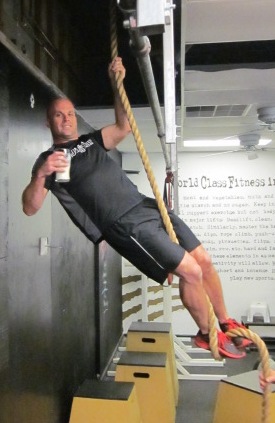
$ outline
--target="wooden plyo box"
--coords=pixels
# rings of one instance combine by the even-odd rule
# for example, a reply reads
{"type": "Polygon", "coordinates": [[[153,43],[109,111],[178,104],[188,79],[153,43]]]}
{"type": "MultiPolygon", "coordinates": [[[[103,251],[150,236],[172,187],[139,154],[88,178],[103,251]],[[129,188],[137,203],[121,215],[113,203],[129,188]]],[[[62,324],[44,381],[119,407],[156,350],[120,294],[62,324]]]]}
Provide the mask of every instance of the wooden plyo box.
{"type": "MultiPolygon", "coordinates": [[[[235,422],[244,423],[257,423],[261,422],[262,412],[262,391],[259,384],[259,373],[257,369],[249,372],[227,378],[220,381],[218,391],[216,403],[213,423],[231,423],[235,422]]],[[[270,416],[270,422],[275,422],[275,386],[271,384],[272,393],[271,393],[270,416]]]]}
{"type": "Polygon", "coordinates": [[[125,351],[122,354],[117,364],[115,378],[116,381],[131,381],[135,383],[140,410],[143,423],[174,423],[176,415],[172,381],[168,358],[166,353],[135,352],[125,351]]]}
{"type": "Polygon", "coordinates": [[[73,399],[69,423],[142,423],[135,385],[131,382],[121,382],[90,380],[86,380],[78,389],[73,399]]]}
{"type": "Polygon", "coordinates": [[[172,332],[172,327],[171,323],[153,322],[133,322],[128,329],[126,341],[126,347],[127,351],[157,352],[166,353],[168,357],[171,373],[175,403],[176,406],[178,404],[179,388],[179,383],[178,379],[175,355],[173,335],[172,332]]]}

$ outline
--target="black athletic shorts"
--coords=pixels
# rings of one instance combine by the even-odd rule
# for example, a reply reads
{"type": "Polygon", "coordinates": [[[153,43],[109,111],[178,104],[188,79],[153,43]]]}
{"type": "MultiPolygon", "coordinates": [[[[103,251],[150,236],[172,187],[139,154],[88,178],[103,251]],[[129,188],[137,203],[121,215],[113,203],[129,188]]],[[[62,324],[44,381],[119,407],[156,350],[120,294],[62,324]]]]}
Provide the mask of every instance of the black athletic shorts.
{"type": "Polygon", "coordinates": [[[124,257],[143,273],[157,282],[163,284],[167,277],[168,273],[174,271],[181,261],[186,251],[191,252],[201,244],[188,226],[177,216],[172,212],[168,212],[177,237],[179,245],[171,241],[166,231],[155,200],[147,197],[139,204],[124,215],[107,230],[103,235],[106,240],[118,253],[124,257]]]}

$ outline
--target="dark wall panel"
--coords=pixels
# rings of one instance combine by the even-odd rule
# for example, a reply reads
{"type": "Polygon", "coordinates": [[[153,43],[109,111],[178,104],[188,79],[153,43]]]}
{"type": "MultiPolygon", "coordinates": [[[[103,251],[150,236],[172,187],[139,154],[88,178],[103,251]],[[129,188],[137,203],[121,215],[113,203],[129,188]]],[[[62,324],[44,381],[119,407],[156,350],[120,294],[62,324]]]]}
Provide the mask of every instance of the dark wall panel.
{"type": "MultiPolygon", "coordinates": [[[[106,367],[109,362],[111,356],[114,351],[123,332],[122,323],[122,296],[121,273],[121,258],[104,240],[95,248],[96,260],[95,266],[96,274],[96,278],[97,282],[95,286],[96,309],[97,341],[98,349],[97,347],[96,369],[97,373],[101,376],[105,373],[106,367]]],[[[112,159],[120,165],[122,164],[121,155],[117,150],[108,152],[112,159]]]]}
{"type": "MultiPolygon", "coordinates": [[[[31,168],[37,155],[51,145],[51,136],[45,125],[45,107],[51,95],[48,88],[44,86],[15,61],[0,47],[0,63],[7,63],[7,77],[4,82],[0,72],[1,144],[2,154],[0,164],[1,187],[0,202],[1,209],[0,242],[0,348],[0,423],[68,423],[72,398],[77,387],[88,377],[95,377],[106,365],[121,333],[120,257],[108,247],[108,253],[100,261],[100,269],[107,267],[110,306],[106,315],[105,308],[100,305],[105,298],[101,288],[103,281],[95,278],[95,248],[71,222],[57,201],[49,194],[42,209],[34,217],[28,217],[23,214],[21,206],[21,192],[30,180],[31,168]],[[39,255],[39,237],[47,237],[50,247],[45,255],[39,255]],[[100,334],[101,329],[105,331],[104,336],[100,334]],[[103,348],[99,349],[99,341],[103,348]]],[[[88,126],[81,122],[81,132],[86,131],[88,126]]]]}
{"type": "MultiPolygon", "coordinates": [[[[0,398],[6,398],[8,393],[7,389],[9,365],[9,319],[8,296],[8,268],[7,264],[8,260],[8,177],[8,138],[9,116],[9,104],[7,82],[6,67],[3,62],[0,66],[0,149],[1,153],[0,160],[0,242],[0,378],[1,382],[0,387],[0,398]]],[[[0,402],[0,410],[1,408],[1,400],[0,402]]]]}
{"type": "Polygon", "coordinates": [[[72,397],[78,386],[87,378],[96,377],[96,348],[95,302],[94,291],[95,287],[94,270],[94,246],[84,236],[67,218],[63,210],[55,199],[52,202],[52,209],[54,218],[52,224],[52,235],[51,242],[53,246],[51,254],[52,258],[51,270],[52,276],[53,337],[54,351],[54,390],[59,393],[59,410],[61,422],[68,422],[72,397]]]}
{"type": "Polygon", "coordinates": [[[122,333],[122,306],[121,301],[122,297],[121,278],[121,259],[105,241],[102,241],[97,249],[97,259],[96,261],[98,270],[97,275],[98,284],[96,285],[97,311],[97,343],[98,347],[97,352],[96,369],[98,374],[102,375],[105,371],[110,358],[116,347],[119,339],[122,333]]]}
{"type": "Polygon", "coordinates": [[[53,371],[52,314],[50,264],[50,256],[44,257],[39,256],[38,242],[43,233],[50,233],[51,228],[50,217],[50,202],[46,204],[42,214],[29,219],[23,214],[21,204],[21,192],[30,179],[30,167],[34,157],[38,151],[49,143],[49,138],[46,132],[44,114],[43,110],[48,97],[47,92],[7,55],[2,52],[1,60],[5,60],[8,65],[9,115],[8,146],[8,273],[7,277],[9,320],[9,375],[6,396],[0,409],[0,413],[5,412],[5,423],[26,422],[35,423],[35,414],[38,414],[41,422],[58,421],[52,419],[55,406],[52,375],[53,371]]]}

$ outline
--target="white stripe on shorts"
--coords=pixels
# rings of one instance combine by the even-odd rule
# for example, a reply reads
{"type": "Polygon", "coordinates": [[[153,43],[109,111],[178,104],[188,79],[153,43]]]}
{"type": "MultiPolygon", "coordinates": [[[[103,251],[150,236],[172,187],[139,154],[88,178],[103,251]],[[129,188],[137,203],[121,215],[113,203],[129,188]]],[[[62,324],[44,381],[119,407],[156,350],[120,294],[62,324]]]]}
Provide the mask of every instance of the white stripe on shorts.
{"type": "Polygon", "coordinates": [[[145,252],[161,269],[166,269],[158,263],[152,255],[147,252],[149,251],[146,251],[144,247],[132,236],[129,237],[145,252]]]}

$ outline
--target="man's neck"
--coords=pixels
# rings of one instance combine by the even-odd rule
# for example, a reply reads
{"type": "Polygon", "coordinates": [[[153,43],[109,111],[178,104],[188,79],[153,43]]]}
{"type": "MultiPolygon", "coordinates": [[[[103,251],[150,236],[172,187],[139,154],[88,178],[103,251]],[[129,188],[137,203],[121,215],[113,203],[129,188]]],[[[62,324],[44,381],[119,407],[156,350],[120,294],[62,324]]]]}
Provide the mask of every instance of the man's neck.
{"type": "Polygon", "coordinates": [[[54,137],[53,142],[55,145],[59,145],[67,143],[71,141],[76,141],[78,139],[78,135],[76,135],[76,136],[64,139],[65,138],[55,138],[54,137]]]}

